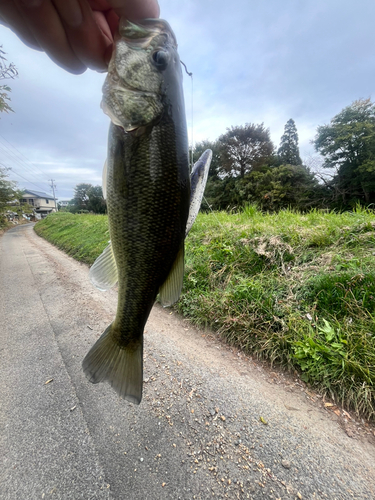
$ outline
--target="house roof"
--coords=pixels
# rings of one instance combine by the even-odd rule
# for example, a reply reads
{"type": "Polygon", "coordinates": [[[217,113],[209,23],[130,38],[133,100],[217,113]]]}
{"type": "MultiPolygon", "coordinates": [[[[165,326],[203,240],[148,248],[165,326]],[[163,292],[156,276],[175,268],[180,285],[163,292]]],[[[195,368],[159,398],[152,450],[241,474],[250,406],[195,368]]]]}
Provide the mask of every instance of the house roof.
{"type": "Polygon", "coordinates": [[[37,191],[25,190],[23,191],[23,195],[28,194],[35,196],[39,197],[37,198],[42,198],[54,200],[54,197],[46,193],[37,191]]]}

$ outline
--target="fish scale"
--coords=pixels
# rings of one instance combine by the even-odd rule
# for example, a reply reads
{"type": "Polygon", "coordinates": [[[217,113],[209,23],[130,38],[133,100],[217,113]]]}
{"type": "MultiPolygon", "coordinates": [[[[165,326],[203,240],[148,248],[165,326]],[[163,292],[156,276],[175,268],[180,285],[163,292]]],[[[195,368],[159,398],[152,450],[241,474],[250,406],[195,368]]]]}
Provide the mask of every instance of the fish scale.
{"type": "Polygon", "coordinates": [[[177,176],[175,167],[176,161],[176,148],[170,130],[171,126],[162,122],[152,129],[151,133],[140,138],[125,134],[119,129],[110,132],[116,143],[116,150],[112,156],[113,165],[109,165],[107,182],[108,198],[108,212],[110,224],[110,233],[119,274],[119,304],[115,325],[121,325],[121,344],[132,334],[137,340],[142,332],[149,312],[155,300],[159,288],[166,279],[183,240],[187,216],[189,195],[188,186],[183,186],[177,176]],[[146,153],[163,148],[167,154],[152,155],[146,153]],[[138,159],[134,164],[130,160],[134,157],[138,159]],[[121,189],[117,186],[121,179],[121,189]],[[185,204],[180,203],[185,197],[185,204]],[[154,171],[159,173],[156,177],[154,171]]]}

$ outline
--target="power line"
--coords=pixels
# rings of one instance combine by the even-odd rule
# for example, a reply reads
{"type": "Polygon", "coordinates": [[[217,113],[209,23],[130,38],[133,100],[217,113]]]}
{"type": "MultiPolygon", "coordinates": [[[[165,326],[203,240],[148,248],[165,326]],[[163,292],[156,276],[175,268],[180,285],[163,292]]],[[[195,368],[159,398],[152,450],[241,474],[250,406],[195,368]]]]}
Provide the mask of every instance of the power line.
{"type": "MultiPolygon", "coordinates": [[[[16,175],[27,181],[29,183],[35,186],[39,189],[45,190],[45,188],[41,188],[43,187],[37,185],[20,174],[13,169],[11,168],[10,170],[16,175]]],[[[3,164],[2,166],[4,166],[3,164]]],[[[6,166],[5,167],[6,169],[6,166]]]]}
{"type": "MultiPolygon", "coordinates": [[[[11,166],[13,163],[27,173],[32,175],[33,177],[42,175],[46,177],[48,176],[40,168],[35,165],[12,144],[0,134],[0,137],[12,147],[16,151],[19,153],[18,155],[9,147],[7,145],[0,141],[0,152],[3,156],[3,162],[5,163],[5,167],[10,169],[14,174],[36,187],[40,190],[45,191],[46,187],[44,186],[42,187],[34,182],[31,181],[23,175],[22,175],[11,166]],[[23,160],[24,157],[27,161],[27,162],[23,160]],[[37,172],[37,168],[41,173],[37,172]]],[[[42,181],[43,183],[46,182],[47,185],[47,181],[42,181]]]]}
{"type": "Polygon", "coordinates": [[[40,190],[40,189],[45,190],[45,188],[41,188],[43,187],[37,185],[31,181],[27,179],[20,174],[13,170],[12,171],[13,173],[25,180],[29,183],[36,187],[40,190]]]}
{"type": "MultiPolygon", "coordinates": [[[[18,150],[18,148],[11,143],[4,137],[0,134],[0,137],[14,149],[24,158],[32,165],[32,167],[37,169],[46,177],[48,177],[48,175],[39,167],[26,157],[22,152],[18,150]]],[[[27,163],[25,162],[20,157],[20,161],[22,161],[23,163],[27,163]]],[[[8,147],[4,144],[5,147],[11,151],[9,147],[8,147]]],[[[16,154],[12,152],[13,155],[17,157],[17,155],[16,154]]]]}
{"type": "Polygon", "coordinates": [[[6,161],[7,165],[6,166],[11,169],[13,164],[20,167],[22,170],[34,176],[40,176],[40,174],[36,174],[35,172],[30,169],[28,165],[21,162],[17,157],[13,158],[9,152],[2,149],[2,146],[0,142],[0,151],[4,164],[6,161]]]}
{"type": "Polygon", "coordinates": [[[42,175],[38,173],[39,172],[33,170],[32,166],[29,165],[20,158],[12,151],[8,148],[7,147],[8,150],[4,149],[4,145],[0,142],[0,152],[4,162],[5,160],[8,164],[8,166],[10,166],[14,164],[21,168],[23,170],[28,172],[34,176],[35,177],[36,176],[40,177],[42,175]]]}

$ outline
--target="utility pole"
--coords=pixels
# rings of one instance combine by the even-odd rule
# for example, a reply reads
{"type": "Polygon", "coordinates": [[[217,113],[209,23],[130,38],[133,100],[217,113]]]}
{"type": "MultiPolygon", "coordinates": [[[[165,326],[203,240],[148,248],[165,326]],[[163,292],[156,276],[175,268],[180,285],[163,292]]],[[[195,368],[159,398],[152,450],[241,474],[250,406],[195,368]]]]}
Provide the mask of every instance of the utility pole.
{"type": "Polygon", "coordinates": [[[55,209],[57,213],[58,209],[55,195],[55,191],[56,185],[54,184],[54,180],[52,179],[49,181],[51,182],[51,186],[53,193],[53,195],[55,203],[55,209]]]}

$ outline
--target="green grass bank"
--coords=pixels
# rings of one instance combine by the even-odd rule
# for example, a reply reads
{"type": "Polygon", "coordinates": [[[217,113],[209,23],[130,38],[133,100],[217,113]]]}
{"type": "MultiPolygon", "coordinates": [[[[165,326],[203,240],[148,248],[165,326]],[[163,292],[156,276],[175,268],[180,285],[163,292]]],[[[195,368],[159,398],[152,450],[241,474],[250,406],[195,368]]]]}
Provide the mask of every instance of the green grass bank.
{"type": "MultiPolygon", "coordinates": [[[[213,329],[227,342],[259,357],[298,370],[302,378],[322,393],[330,395],[337,402],[365,417],[375,420],[375,214],[371,211],[359,208],[355,211],[340,214],[315,211],[303,214],[288,210],[273,214],[262,213],[251,205],[240,213],[219,212],[199,215],[186,241],[186,268],[183,293],[175,308],[197,325],[213,329]]],[[[48,217],[34,226],[36,232],[78,260],[91,264],[108,243],[109,236],[106,216],[59,213],[48,217]]]]}

